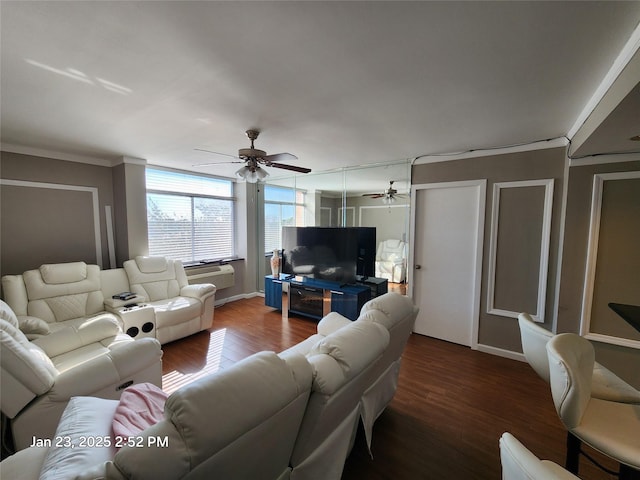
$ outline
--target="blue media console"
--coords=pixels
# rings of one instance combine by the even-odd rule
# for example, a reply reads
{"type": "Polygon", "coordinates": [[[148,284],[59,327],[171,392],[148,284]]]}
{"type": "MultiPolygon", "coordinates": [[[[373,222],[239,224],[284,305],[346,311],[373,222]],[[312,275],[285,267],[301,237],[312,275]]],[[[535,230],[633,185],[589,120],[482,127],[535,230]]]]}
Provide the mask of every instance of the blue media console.
{"type": "Polygon", "coordinates": [[[363,305],[372,297],[386,292],[387,282],[382,279],[367,279],[354,284],[340,284],[335,282],[304,277],[295,277],[288,275],[281,275],[277,277],[268,274],[265,278],[265,305],[282,311],[283,317],[287,318],[289,313],[305,316],[319,320],[325,315],[332,311],[336,312],[352,320],[356,320],[363,305]]]}

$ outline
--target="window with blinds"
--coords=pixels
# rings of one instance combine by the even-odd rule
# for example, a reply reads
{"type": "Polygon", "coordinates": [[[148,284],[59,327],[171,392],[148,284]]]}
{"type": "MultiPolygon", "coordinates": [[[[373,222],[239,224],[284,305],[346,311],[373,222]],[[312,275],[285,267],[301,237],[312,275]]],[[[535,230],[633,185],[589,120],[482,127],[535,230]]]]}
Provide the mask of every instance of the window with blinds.
{"type": "Polygon", "coordinates": [[[231,258],[235,255],[234,246],[234,212],[233,181],[172,171],[147,168],[146,176],[149,255],[160,255],[186,262],[231,258]]]}
{"type": "Polygon", "coordinates": [[[276,249],[281,249],[282,241],[282,226],[304,226],[305,195],[304,191],[295,189],[270,185],[265,185],[264,193],[265,197],[265,230],[264,234],[265,244],[265,253],[269,253],[276,249]]]}

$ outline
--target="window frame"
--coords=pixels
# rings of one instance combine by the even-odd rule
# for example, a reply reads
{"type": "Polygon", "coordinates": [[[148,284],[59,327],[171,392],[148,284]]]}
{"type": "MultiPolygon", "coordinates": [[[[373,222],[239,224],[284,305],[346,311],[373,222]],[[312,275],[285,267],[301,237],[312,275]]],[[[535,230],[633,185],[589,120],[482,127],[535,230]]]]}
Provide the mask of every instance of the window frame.
{"type": "MultiPolygon", "coordinates": [[[[189,199],[190,207],[189,205],[190,217],[189,221],[191,244],[190,248],[191,252],[191,259],[183,258],[179,258],[185,266],[208,262],[237,259],[236,243],[237,235],[237,211],[236,182],[230,179],[200,173],[167,168],[155,166],[147,166],[145,169],[145,195],[146,205],[148,205],[149,199],[149,194],[156,195],[171,196],[189,199]],[[198,199],[215,200],[230,202],[230,241],[228,247],[232,255],[225,255],[218,257],[213,256],[205,258],[195,258],[196,235],[194,234],[196,225],[194,221],[195,217],[196,203],[198,199]],[[177,191],[155,188],[149,188],[147,182],[146,177],[149,170],[160,172],[164,172],[193,177],[198,177],[228,183],[229,189],[231,194],[229,196],[221,195],[211,195],[200,193],[194,193],[186,191],[177,191]]],[[[151,245],[150,230],[148,228],[147,235],[148,246],[151,245]]],[[[161,254],[171,258],[177,258],[166,252],[161,254]]],[[[147,210],[146,219],[149,228],[149,212],[147,210]]]]}

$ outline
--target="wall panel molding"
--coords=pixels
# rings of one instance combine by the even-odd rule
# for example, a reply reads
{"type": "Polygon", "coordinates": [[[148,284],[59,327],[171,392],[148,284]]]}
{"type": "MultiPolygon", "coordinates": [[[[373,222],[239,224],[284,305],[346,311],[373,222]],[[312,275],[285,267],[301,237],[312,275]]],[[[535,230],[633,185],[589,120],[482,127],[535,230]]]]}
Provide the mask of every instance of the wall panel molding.
{"type": "MultiPolygon", "coordinates": [[[[499,269],[499,261],[502,248],[511,252],[511,256],[521,254],[521,259],[538,258],[535,279],[534,291],[524,293],[535,299],[535,312],[529,311],[535,321],[543,323],[545,318],[545,311],[552,213],[554,179],[548,179],[493,183],[493,191],[490,245],[488,271],[487,302],[487,313],[506,317],[515,318],[523,311],[531,310],[523,305],[502,306],[496,294],[500,287],[508,287],[497,283],[501,281],[499,269]],[[514,205],[501,205],[503,199],[501,193],[509,189],[532,188],[542,188],[542,206],[540,219],[515,219],[532,226],[531,222],[540,222],[532,225],[540,230],[539,247],[538,251],[526,251],[526,244],[516,246],[512,245],[499,245],[499,237],[504,234],[502,239],[506,238],[506,232],[501,231],[501,227],[506,229],[514,225],[501,225],[501,206],[505,209],[514,207],[514,205]]],[[[506,270],[506,266],[502,264],[502,268],[506,270]]]]}
{"type": "Polygon", "coordinates": [[[580,334],[589,339],[600,342],[640,349],[640,341],[593,330],[592,315],[596,278],[596,271],[601,230],[603,201],[606,182],[613,182],[621,180],[640,179],[640,171],[626,171],[620,172],[594,174],[587,253],[585,281],[583,291],[583,301],[581,315],[580,334]]]}

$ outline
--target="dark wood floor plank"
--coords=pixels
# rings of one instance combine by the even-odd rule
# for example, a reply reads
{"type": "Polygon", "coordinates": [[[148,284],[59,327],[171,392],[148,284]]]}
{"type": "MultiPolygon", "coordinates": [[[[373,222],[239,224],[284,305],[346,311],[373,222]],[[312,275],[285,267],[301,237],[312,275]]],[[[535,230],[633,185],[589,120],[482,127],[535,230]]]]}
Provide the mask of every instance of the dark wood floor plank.
{"type": "MultiPolygon", "coordinates": [[[[503,431],[510,431],[538,456],[564,464],[566,431],[560,422],[554,409],[549,386],[535,374],[528,364],[472,350],[466,347],[414,334],[410,338],[404,354],[397,393],[392,402],[375,424],[371,459],[361,431],[346,465],[343,480],[377,480],[462,479],[495,480],[501,479],[498,440],[503,431]]],[[[292,317],[283,321],[280,313],[264,306],[264,298],[256,297],[226,304],[216,308],[212,329],[163,346],[163,388],[170,392],[196,378],[213,373],[261,350],[281,351],[303,340],[316,331],[316,322],[303,318],[292,317]]],[[[585,480],[614,479],[582,459],[580,477],[585,480]]],[[[616,468],[615,463],[598,454],[591,452],[609,467],[616,468]]]]}

